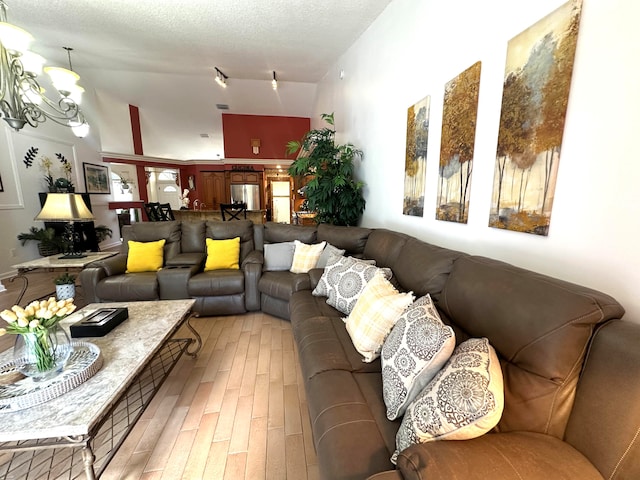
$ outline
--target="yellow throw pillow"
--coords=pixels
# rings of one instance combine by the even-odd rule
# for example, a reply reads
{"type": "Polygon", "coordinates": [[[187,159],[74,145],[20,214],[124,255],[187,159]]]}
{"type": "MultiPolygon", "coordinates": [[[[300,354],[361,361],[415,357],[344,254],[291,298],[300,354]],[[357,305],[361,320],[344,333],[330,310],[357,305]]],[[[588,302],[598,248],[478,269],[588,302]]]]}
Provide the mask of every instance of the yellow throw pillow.
{"type": "Polygon", "coordinates": [[[150,242],[144,242],[128,241],[127,273],[132,273],[158,271],[163,267],[163,250],[166,240],[161,238],[161,240],[150,242]]]}
{"type": "Polygon", "coordinates": [[[239,269],[240,241],[240,237],[236,237],[232,239],[220,240],[206,239],[207,255],[204,271],[207,271],[223,269],[239,269]]]}

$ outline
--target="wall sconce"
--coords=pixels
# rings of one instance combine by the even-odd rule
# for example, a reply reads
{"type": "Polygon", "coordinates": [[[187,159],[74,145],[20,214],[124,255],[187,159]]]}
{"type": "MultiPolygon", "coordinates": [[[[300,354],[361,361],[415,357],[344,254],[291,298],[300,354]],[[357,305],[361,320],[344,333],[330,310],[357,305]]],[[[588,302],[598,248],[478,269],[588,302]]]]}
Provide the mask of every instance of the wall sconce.
{"type": "Polygon", "coordinates": [[[272,82],[272,86],[273,90],[277,90],[278,86],[276,75],[276,73],[277,72],[273,71],[273,78],[271,84],[272,82]]]}
{"type": "Polygon", "coordinates": [[[229,77],[223,73],[223,72],[216,67],[214,67],[216,72],[216,75],[215,80],[222,88],[226,88],[227,86],[226,81],[229,77]]]}
{"type": "Polygon", "coordinates": [[[251,139],[251,143],[252,149],[254,155],[258,155],[259,153],[259,149],[261,145],[261,143],[260,139],[251,139]]]}

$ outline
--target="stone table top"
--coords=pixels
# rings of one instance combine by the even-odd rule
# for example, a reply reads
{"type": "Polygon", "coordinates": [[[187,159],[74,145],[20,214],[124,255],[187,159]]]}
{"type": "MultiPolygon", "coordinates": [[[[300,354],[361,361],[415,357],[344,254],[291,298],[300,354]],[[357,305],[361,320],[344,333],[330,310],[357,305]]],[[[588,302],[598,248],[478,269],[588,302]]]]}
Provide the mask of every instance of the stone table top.
{"type": "MultiPolygon", "coordinates": [[[[74,389],[48,402],[16,412],[0,413],[0,442],[82,435],[87,435],[102,418],[135,377],[154,355],[175,332],[189,314],[195,299],[139,302],[90,304],[61,321],[60,325],[68,332],[69,326],[101,308],[128,307],[129,318],[103,337],[87,337],[80,340],[95,344],[100,348],[104,361],[102,368],[92,377],[74,389]]],[[[11,348],[0,355],[0,365],[11,360],[13,353],[11,348]]]]}
{"type": "Polygon", "coordinates": [[[11,267],[20,271],[37,269],[38,268],[83,268],[90,263],[99,260],[115,255],[118,252],[87,252],[85,257],[79,258],[75,258],[61,259],[59,254],[32,260],[13,265],[11,267]]]}

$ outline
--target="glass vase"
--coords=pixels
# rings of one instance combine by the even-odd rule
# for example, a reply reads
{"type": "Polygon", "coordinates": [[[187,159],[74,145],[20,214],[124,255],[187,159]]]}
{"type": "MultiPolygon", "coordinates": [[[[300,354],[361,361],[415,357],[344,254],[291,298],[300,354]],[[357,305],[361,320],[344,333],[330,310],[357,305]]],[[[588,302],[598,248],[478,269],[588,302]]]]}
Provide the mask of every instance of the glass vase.
{"type": "Polygon", "coordinates": [[[63,369],[71,353],[71,345],[69,337],[64,329],[57,324],[49,328],[34,332],[19,334],[14,345],[14,358],[18,371],[38,381],[47,380],[59,374],[63,369]]]}

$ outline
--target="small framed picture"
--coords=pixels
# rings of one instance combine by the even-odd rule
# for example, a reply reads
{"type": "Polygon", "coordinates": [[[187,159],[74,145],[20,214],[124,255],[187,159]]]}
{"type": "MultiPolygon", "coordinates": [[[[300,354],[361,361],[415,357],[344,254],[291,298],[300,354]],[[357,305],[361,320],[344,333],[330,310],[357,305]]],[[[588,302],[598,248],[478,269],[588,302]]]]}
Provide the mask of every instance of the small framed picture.
{"type": "Polygon", "coordinates": [[[188,188],[191,190],[195,190],[195,176],[193,175],[189,175],[188,178],[188,188]]]}
{"type": "Polygon", "coordinates": [[[98,194],[111,194],[111,184],[109,176],[109,170],[107,166],[98,165],[86,163],[83,162],[83,168],[86,190],[87,193],[98,194]]]}

